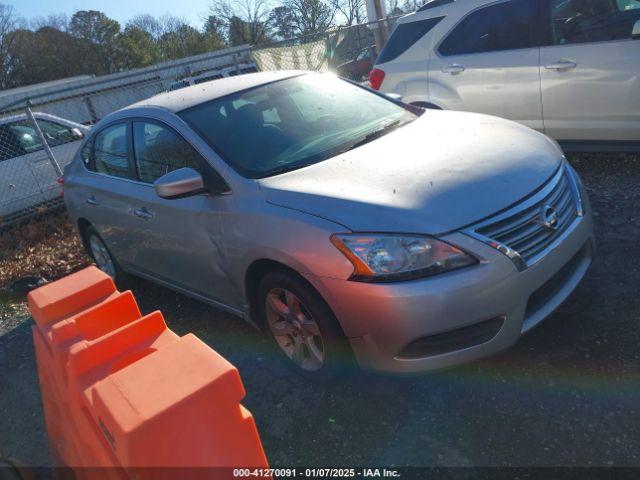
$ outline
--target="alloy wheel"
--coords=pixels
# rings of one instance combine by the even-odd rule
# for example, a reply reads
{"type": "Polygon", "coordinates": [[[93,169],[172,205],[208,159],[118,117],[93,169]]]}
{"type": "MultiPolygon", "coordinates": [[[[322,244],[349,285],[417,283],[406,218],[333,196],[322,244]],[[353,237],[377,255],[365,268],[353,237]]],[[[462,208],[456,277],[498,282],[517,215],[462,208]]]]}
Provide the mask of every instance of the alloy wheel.
{"type": "Polygon", "coordinates": [[[99,269],[104,272],[112,278],[115,279],[116,275],[116,270],[115,265],[106,247],[100,238],[92,234],[89,239],[89,246],[93,257],[99,269]]]}
{"type": "Polygon", "coordinates": [[[318,325],[303,302],[294,294],[288,290],[281,288],[276,288],[269,291],[266,297],[266,315],[271,332],[282,351],[297,365],[304,370],[314,371],[318,370],[323,366],[325,359],[325,351],[323,337],[318,325]]]}

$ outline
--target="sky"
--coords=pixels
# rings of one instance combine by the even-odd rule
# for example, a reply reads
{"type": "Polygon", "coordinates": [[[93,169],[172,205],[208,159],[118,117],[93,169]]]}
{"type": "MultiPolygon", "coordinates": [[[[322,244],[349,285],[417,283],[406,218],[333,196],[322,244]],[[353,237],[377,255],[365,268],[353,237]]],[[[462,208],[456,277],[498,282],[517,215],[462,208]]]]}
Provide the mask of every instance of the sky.
{"type": "Polygon", "coordinates": [[[70,17],[76,10],[96,10],[103,11],[108,16],[117,20],[123,25],[131,18],[138,14],[149,13],[155,16],[160,16],[166,13],[182,18],[195,27],[200,27],[203,23],[201,18],[207,11],[211,0],[86,0],[0,0],[0,2],[11,5],[15,8],[19,16],[29,20],[35,17],[40,17],[55,13],[65,13],[70,17]]]}

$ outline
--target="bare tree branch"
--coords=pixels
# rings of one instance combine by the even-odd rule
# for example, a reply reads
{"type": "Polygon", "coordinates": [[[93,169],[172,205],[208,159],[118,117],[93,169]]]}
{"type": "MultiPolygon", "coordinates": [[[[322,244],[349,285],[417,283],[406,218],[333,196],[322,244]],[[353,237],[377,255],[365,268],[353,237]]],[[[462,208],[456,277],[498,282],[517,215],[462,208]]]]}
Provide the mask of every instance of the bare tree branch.
{"type": "Polygon", "coordinates": [[[268,0],[219,0],[214,0],[211,4],[209,10],[209,14],[218,18],[225,23],[228,31],[227,33],[230,43],[235,44],[244,43],[259,44],[269,40],[269,24],[268,20],[270,11],[268,0]]]}
{"type": "Polygon", "coordinates": [[[0,86],[2,89],[10,87],[11,72],[14,62],[14,57],[12,53],[12,47],[15,41],[15,37],[14,32],[17,26],[18,19],[13,6],[0,3],[0,86]]]}
{"type": "Polygon", "coordinates": [[[323,33],[333,26],[336,14],[336,10],[335,6],[322,0],[285,0],[285,5],[292,11],[294,18],[294,22],[299,34],[304,35],[323,33]]]}
{"type": "Polygon", "coordinates": [[[366,17],[366,0],[330,0],[330,3],[335,10],[344,18],[344,23],[349,26],[356,24],[363,23],[366,17]]]}

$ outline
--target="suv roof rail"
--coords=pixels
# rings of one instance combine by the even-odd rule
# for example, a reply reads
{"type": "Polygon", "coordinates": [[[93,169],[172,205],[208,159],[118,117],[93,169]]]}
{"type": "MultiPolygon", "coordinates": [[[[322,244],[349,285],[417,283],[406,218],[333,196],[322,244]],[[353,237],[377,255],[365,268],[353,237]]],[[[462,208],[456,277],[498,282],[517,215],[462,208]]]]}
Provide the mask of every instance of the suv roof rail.
{"type": "Polygon", "coordinates": [[[456,0],[431,0],[429,1],[428,1],[422,6],[417,10],[419,12],[438,7],[447,4],[452,3],[456,0]]]}

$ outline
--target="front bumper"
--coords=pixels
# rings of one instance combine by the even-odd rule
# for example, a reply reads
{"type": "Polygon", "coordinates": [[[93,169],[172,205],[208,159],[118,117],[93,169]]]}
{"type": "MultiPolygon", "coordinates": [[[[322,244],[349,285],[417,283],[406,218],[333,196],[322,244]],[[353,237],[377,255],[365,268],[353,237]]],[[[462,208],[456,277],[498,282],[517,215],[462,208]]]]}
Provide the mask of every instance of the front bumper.
{"type": "Polygon", "coordinates": [[[364,368],[394,373],[417,373],[447,367],[485,357],[511,346],[525,333],[537,325],[560,305],[577,286],[589,267],[594,250],[593,222],[590,209],[581,217],[577,217],[562,235],[554,248],[547,253],[542,260],[520,272],[509,258],[488,245],[462,233],[454,233],[442,239],[475,254],[481,261],[479,265],[420,280],[386,284],[377,284],[316,277],[311,280],[332,308],[350,342],[358,363],[364,368]],[[501,316],[504,321],[497,334],[488,340],[472,346],[462,343],[460,348],[420,357],[414,355],[410,358],[400,354],[406,346],[418,339],[475,325],[501,316]]]}

